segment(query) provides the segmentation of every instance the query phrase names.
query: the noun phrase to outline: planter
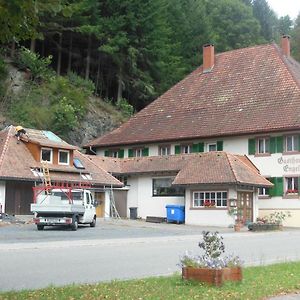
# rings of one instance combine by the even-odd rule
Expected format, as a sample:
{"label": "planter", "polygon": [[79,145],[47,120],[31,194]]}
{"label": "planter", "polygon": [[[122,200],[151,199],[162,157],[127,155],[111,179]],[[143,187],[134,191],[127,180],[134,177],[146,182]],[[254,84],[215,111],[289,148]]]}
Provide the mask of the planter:
{"label": "planter", "polygon": [[261,224],[257,223],[253,223],[248,225],[248,229],[251,231],[267,231],[282,230],[283,228],[282,224],[277,224],[267,223]]}
{"label": "planter", "polygon": [[214,269],[202,268],[184,267],[186,268],[182,268],[182,278],[188,280],[193,280],[201,282],[204,282],[211,285],[218,286],[222,286],[223,282],[226,281],[241,281],[242,279],[242,269],[239,267],[232,268]]}
{"label": "planter", "polygon": [[237,232],[241,231],[239,230],[244,226],[240,223],[236,223],[235,225],[234,223],[234,230]]}

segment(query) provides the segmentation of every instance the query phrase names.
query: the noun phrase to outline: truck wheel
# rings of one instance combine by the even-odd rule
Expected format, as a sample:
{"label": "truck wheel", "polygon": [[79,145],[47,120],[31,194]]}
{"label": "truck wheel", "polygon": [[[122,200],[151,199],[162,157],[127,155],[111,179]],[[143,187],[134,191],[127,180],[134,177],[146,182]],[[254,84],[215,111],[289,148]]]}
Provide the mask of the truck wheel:
{"label": "truck wheel", "polygon": [[40,231],[44,229],[44,225],[37,225],[37,230]]}
{"label": "truck wheel", "polygon": [[78,220],[79,219],[75,218],[74,217],[73,222],[71,226],[72,231],[77,231],[78,227]]}
{"label": "truck wheel", "polygon": [[90,227],[95,227],[96,225],[96,217],[94,217],[92,222],[90,223]]}

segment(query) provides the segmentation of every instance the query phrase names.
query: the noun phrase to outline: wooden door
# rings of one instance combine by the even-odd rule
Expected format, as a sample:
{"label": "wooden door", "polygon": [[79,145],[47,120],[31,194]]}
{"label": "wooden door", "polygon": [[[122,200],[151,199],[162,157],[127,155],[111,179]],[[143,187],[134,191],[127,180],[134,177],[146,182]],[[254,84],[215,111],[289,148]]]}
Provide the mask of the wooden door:
{"label": "wooden door", "polygon": [[238,220],[242,222],[243,224],[254,221],[253,220],[253,192],[238,192],[237,197],[237,208],[239,213],[240,211],[240,215],[238,215]]}
{"label": "wooden door", "polygon": [[95,192],[95,197],[94,197],[98,204],[96,207],[96,216],[99,217],[104,217],[105,207],[105,193],[103,192]]}

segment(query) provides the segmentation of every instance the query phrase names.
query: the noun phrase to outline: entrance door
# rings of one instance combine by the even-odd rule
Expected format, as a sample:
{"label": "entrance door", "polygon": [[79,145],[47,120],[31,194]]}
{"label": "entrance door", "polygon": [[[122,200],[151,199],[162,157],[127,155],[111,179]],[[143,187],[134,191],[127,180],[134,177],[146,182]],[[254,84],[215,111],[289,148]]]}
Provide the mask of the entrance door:
{"label": "entrance door", "polygon": [[105,193],[103,192],[95,192],[95,196],[94,197],[98,204],[96,207],[96,213],[97,217],[104,217],[105,205]]}
{"label": "entrance door", "polygon": [[240,211],[240,215],[238,216],[238,220],[242,222],[244,224],[248,222],[252,222],[253,220],[253,192],[238,192],[237,195],[237,208],[239,213]]}

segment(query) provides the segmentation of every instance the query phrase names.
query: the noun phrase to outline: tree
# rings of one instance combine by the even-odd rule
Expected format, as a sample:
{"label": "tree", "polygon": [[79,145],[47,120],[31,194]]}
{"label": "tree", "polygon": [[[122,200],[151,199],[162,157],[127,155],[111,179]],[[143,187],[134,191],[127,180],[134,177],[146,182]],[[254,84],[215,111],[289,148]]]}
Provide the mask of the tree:
{"label": "tree", "polygon": [[293,29],[291,33],[292,39],[291,45],[292,47],[292,54],[294,58],[300,62],[300,12],[295,22],[294,28]]}
{"label": "tree", "polygon": [[280,35],[285,34],[289,35],[291,34],[291,30],[293,25],[293,21],[291,19],[287,14],[286,16],[282,17],[279,18],[278,23],[278,30]]}

